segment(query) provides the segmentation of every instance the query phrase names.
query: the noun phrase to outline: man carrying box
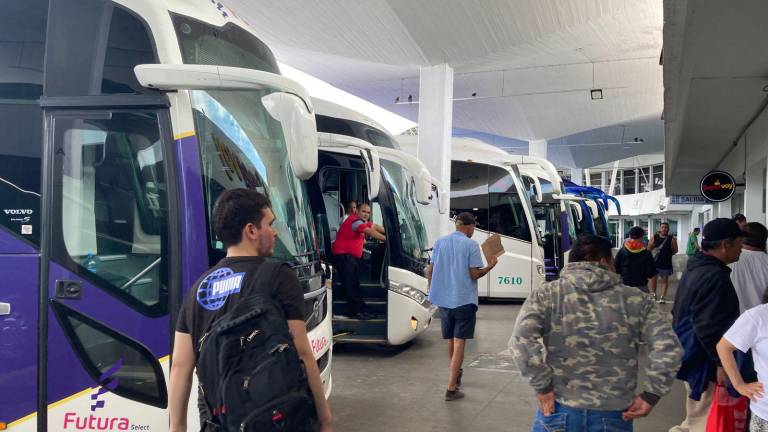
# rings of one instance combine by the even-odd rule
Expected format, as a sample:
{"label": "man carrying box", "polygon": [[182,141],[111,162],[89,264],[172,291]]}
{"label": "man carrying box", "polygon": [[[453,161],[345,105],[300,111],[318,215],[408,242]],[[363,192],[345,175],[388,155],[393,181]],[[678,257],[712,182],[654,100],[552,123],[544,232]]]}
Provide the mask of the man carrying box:
{"label": "man carrying box", "polygon": [[487,274],[497,263],[497,256],[487,256],[488,265],[484,268],[480,247],[475,241],[471,240],[476,224],[475,218],[471,213],[462,212],[455,219],[456,231],[437,240],[433,248],[432,261],[427,270],[427,277],[430,284],[429,301],[440,308],[443,339],[448,340],[450,370],[448,386],[445,396],[446,402],[462,398],[464,395],[459,389],[463,372],[461,368],[464,358],[465,341],[474,337],[478,296],[477,280]]}

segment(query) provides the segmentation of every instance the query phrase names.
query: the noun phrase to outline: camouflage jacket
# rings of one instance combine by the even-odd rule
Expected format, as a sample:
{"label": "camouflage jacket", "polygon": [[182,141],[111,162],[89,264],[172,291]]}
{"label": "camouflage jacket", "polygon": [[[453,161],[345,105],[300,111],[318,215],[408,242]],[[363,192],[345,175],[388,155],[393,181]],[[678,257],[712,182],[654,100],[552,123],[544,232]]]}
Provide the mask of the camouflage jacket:
{"label": "camouflage jacket", "polygon": [[669,322],[658,309],[650,296],[635,288],[623,285],[619,275],[596,263],[579,262],[568,264],[558,280],[547,283],[533,292],[522,307],[509,345],[515,361],[523,376],[539,394],[554,390],[557,401],[569,407],[605,410],[623,410],[630,405],[636,393],[638,371],[639,343],[646,343],[648,362],[642,398],[652,404],[669,392],[680,363],[682,350]]}

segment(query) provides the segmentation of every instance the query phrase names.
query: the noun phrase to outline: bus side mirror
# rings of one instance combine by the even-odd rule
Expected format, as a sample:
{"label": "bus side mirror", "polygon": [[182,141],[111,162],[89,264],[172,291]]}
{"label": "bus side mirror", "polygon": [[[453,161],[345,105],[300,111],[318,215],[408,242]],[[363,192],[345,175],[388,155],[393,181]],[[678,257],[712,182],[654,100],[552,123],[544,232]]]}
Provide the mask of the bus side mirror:
{"label": "bus side mirror", "polygon": [[316,172],[318,165],[318,139],[315,120],[315,116],[311,113],[302,99],[293,94],[282,92],[274,92],[263,97],[262,102],[271,116],[282,124],[284,136],[287,145],[289,162],[294,173],[300,180],[307,180]]}
{"label": "bus side mirror", "polygon": [[377,198],[379,194],[381,181],[381,167],[379,155],[375,150],[369,149],[361,149],[360,151],[367,168],[369,193],[369,197],[372,201]]}

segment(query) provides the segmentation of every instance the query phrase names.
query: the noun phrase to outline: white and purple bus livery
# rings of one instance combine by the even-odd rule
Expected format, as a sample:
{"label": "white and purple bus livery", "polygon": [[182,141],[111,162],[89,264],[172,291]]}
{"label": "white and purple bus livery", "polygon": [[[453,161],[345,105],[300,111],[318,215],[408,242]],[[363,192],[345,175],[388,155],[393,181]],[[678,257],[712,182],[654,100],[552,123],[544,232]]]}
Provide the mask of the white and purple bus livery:
{"label": "white and purple bus livery", "polygon": [[[313,174],[317,164],[317,137],[311,100],[301,86],[281,76],[272,53],[245,24],[219,3],[203,0],[25,0],[0,3],[0,297],[0,425],[12,431],[108,430],[167,431],[167,376],[174,324],[180,301],[196,278],[225,254],[210,227],[212,205],[223,190],[242,186],[268,194],[277,218],[278,237],[274,258],[288,262],[297,272],[305,293],[305,319],[327,393],[331,390],[331,296],[323,284],[313,220],[304,181]],[[201,290],[198,302],[216,301]],[[189,418],[197,417],[193,394]]]}

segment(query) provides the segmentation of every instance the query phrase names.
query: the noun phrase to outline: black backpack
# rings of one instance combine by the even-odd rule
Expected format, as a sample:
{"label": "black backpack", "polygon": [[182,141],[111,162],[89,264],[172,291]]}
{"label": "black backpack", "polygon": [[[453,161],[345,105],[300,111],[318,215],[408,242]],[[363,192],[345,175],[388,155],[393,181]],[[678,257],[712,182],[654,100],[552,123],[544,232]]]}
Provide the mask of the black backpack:
{"label": "black backpack", "polygon": [[281,307],[265,294],[264,285],[270,282],[276,270],[282,263],[264,262],[257,271],[252,281],[251,294],[241,299],[234,308],[213,322],[209,330],[200,340],[197,370],[200,392],[209,411],[203,417],[203,430],[270,432],[275,431],[313,431],[316,427],[316,413],[304,366],[299,357]]}

